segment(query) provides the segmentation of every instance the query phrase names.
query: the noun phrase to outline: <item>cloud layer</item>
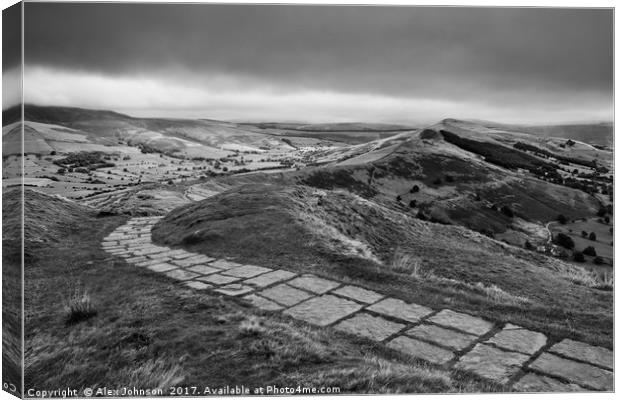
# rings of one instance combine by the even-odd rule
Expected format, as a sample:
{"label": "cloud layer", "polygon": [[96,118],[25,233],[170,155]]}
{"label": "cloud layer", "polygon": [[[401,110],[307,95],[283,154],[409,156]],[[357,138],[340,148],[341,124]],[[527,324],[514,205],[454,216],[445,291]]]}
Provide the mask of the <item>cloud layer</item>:
{"label": "cloud layer", "polygon": [[547,122],[610,119],[612,115],[613,50],[611,10],[383,7],[121,4],[92,4],[26,3],[26,99],[32,102],[128,110],[145,115],[151,113],[233,119],[329,121],[333,120],[430,121],[444,117],[465,117],[518,122]]}

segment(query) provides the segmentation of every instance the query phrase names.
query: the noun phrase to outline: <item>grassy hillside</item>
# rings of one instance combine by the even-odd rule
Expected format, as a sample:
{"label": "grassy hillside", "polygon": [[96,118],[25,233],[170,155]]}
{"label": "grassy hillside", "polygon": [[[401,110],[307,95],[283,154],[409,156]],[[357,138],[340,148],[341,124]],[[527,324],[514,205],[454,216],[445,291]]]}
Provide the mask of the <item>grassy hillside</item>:
{"label": "grassy hillside", "polygon": [[[599,202],[595,197],[582,191],[537,179],[535,175],[519,173],[514,166],[513,170],[504,168],[460,147],[436,138],[429,140],[412,137],[389,152],[367,163],[350,165],[345,162],[299,173],[299,182],[318,188],[347,190],[362,196],[382,201],[409,215],[418,215],[444,223],[462,225],[477,231],[497,234],[515,228],[515,220],[502,213],[502,207],[509,207],[518,218],[541,224],[554,220],[561,212],[571,219],[593,216],[599,208]],[[544,174],[548,164],[541,160],[507,147],[487,142],[487,151],[492,153],[497,147],[512,155],[513,162],[506,155],[498,156],[498,164],[516,163],[521,167],[527,166]],[[525,238],[518,243],[523,246]]]}
{"label": "grassy hillside", "polygon": [[5,383],[15,385],[20,395],[22,378],[22,348],[21,341],[22,331],[21,327],[22,315],[22,245],[21,241],[22,233],[22,191],[18,189],[7,191],[3,190],[2,219],[3,236],[2,241],[2,347],[2,376]]}
{"label": "grassy hillside", "polygon": [[597,344],[610,346],[612,324],[611,309],[611,292],[602,290],[577,278],[583,270],[541,255],[509,246],[462,228],[431,223],[408,216],[382,205],[345,192],[320,190],[302,186],[248,185],[228,191],[203,201],[176,209],[162,220],[153,230],[155,241],[219,257],[229,257],[242,262],[306,272],[315,272],[375,289],[410,301],[435,307],[447,307],[521,325],[553,335],[566,335]]}
{"label": "grassy hillside", "polygon": [[[342,393],[457,392],[499,391],[502,387],[492,386],[466,374],[446,371],[415,361],[384,346],[326,329],[314,328],[285,317],[259,311],[240,299],[226,299],[210,292],[194,291],[160,274],[126,264],[123,259],[109,256],[98,247],[103,237],[126,220],[122,215],[96,219],[95,212],[73,204],[29,191],[25,194],[27,208],[35,211],[28,223],[45,231],[38,239],[55,238],[53,246],[39,247],[39,240],[27,244],[32,250],[30,263],[26,265],[25,310],[25,383],[26,387],[61,387],[68,382],[76,389],[110,387],[162,388],[167,395],[170,386],[220,387],[242,385],[247,387],[284,386],[338,386]],[[65,307],[75,296],[88,299],[96,315],[78,322],[68,322]],[[44,211],[51,203],[52,212]]]}

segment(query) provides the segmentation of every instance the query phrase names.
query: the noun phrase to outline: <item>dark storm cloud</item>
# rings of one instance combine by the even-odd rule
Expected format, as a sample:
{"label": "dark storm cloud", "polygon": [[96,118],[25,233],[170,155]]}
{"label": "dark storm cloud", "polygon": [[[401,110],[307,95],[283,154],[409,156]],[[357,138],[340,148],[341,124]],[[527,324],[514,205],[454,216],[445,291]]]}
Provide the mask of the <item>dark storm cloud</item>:
{"label": "dark storm cloud", "polygon": [[26,62],[39,65],[52,65],[64,68],[92,70],[110,74],[173,71],[198,74],[222,71],[308,87],[395,94],[465,95],[472,90],[490,92],[499,88],[542,87],[551,90],[594,90],[611,94],[612,72],[612,14],[610,10],[517,9],[383,7],[119,4],[69,4],[27,3],[26,8]]}
{"label": "dark storm cloud", "polygon": [[432,121],[446,117],[498,119],[510,122],[578,121],[608,119],[612,117],[612,12],[608,9],[544,9],[335,6],[213,5],[27,3],[25,29],[25,100],[39,103],[116,109],[144,115],[203,116],[226,119],[298,120],[319,121],[333,120]]}
{"label": "dark storm cloud", "polygon": [[14,68],[21,64],[22,47],[21,42],[22,22],[21,3],[16,4],[7,8],[2,11],[2,66],[4,72],[8,69]]}

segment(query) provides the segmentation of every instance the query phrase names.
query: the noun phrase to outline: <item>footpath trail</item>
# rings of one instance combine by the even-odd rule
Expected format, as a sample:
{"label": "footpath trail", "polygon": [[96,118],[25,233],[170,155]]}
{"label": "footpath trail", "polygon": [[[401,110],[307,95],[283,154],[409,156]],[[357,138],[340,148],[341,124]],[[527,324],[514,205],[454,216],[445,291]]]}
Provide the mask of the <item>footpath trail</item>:
{"label": "footpath trail", "polygon": [[153,244],[151,240],[151,228],[161,217],[141,217],[129,220],[127,224],[119,227],[104,239],[102,246],[105,251],[125,259],[128,263],[163,274],[195,290],[210,290],[226,296],[242,297],[261,310],[279,312],[312,325],[326,327],[374,340],[406,354],[449,369],[453,368],[468,371],[490,381],[505,385],[515,390],[528,392],[603,391],[613,391],[613,352],[607,349],[568,339],[552,342],[544,334],[511,324],[503,324],[447,309],[436,310],[425,306],[406,302],[375,291],[310,274],[301,274],[281,269],[275,270],[260,266],[239,264],[231,261]]}

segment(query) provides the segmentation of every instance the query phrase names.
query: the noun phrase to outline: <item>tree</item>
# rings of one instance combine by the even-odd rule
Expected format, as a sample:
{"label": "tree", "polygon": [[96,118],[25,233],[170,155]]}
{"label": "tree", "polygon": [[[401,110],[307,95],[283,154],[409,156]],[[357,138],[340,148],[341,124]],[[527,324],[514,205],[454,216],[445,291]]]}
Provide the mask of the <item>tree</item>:
{"label": "tree", "polygon": [[505,205],[501,207],[501,212],[505,215],[510,218],[512,218],[514,217],[514,213],[510,207],[506,205]]}
{"label": "tree", "polygon": [[605,216],[604,219],[605,223],[608,224],[610,223],[610,218],[609,216]]}
{"label": "tree", "polygon": [[441,178],[436,178],[433,182],[433,184],[437,185],[441,185],[442,181]]}
{"label": "tree", "polygon": [[566,224],[568,222],[568,218],[562,214],[559,214],[557,217],[558,222],[560,222],[562,224]]}
{"label": "tree", "polygon": [[588,233],[586,231],[582,231],[581,234],[581,235],[583,238],[587,238],[588,237]]}
{"label": "tree", "polygon": [[593,232],[592,231],[589,235],[589,240],[594,241],[596,241],[597,237],[595,233]]}
{"label": "tree", "polygon": [[64,175],[66,171],[66,169],[64,168],[60,168],[57,170],[57,174],[62,175]]}
{"label": "tree", "polygon": [[574,252],[573,257],[574,261],[579,262],[585,262],[585,258],[583,253],[579,252]]}
{"label": "tree", "polygon": [[529,240],[526,240],[525,245],[524,244],[525,249],[530,250],[534,250],[535,248]]}
{"label": "tree", "polygon": [[402,199],[403,198],[399,195],[397,195],[396,200],[398,202],[400,202]]}
{"label": "tree", "polygon": [[445,177],[445,181],[450,183],[454,182],[454,177],[450,175],[446,175]]}
{"label": "tree", "polygon": [[604,259],[601,257],[600,256],[596,256],[593,261],[596,265],[600,265],[604,264]]}
{"label": "tree", "polygon": [[598,255],[597,254],[595,248],[592,246],[588,246],[583,250],[583,254],[594,257]]}
{"label": "tree", "polygon": [[556,244],[570,250],[571,249],[575,248],[575,243],[571,237],[563,233],[558,233],[555,238],[554,240]]}
{"label": "tree", "polygon": [[573,140],[569,139],[568,141],[567,139],[566,145],[570,147],[574,146],[575,144],[575,142]]}
{"label": "tree", "polygon": [[413,208],[417,207],[417,201],[415,200],[411,200],[409,204],[410,207]]}

